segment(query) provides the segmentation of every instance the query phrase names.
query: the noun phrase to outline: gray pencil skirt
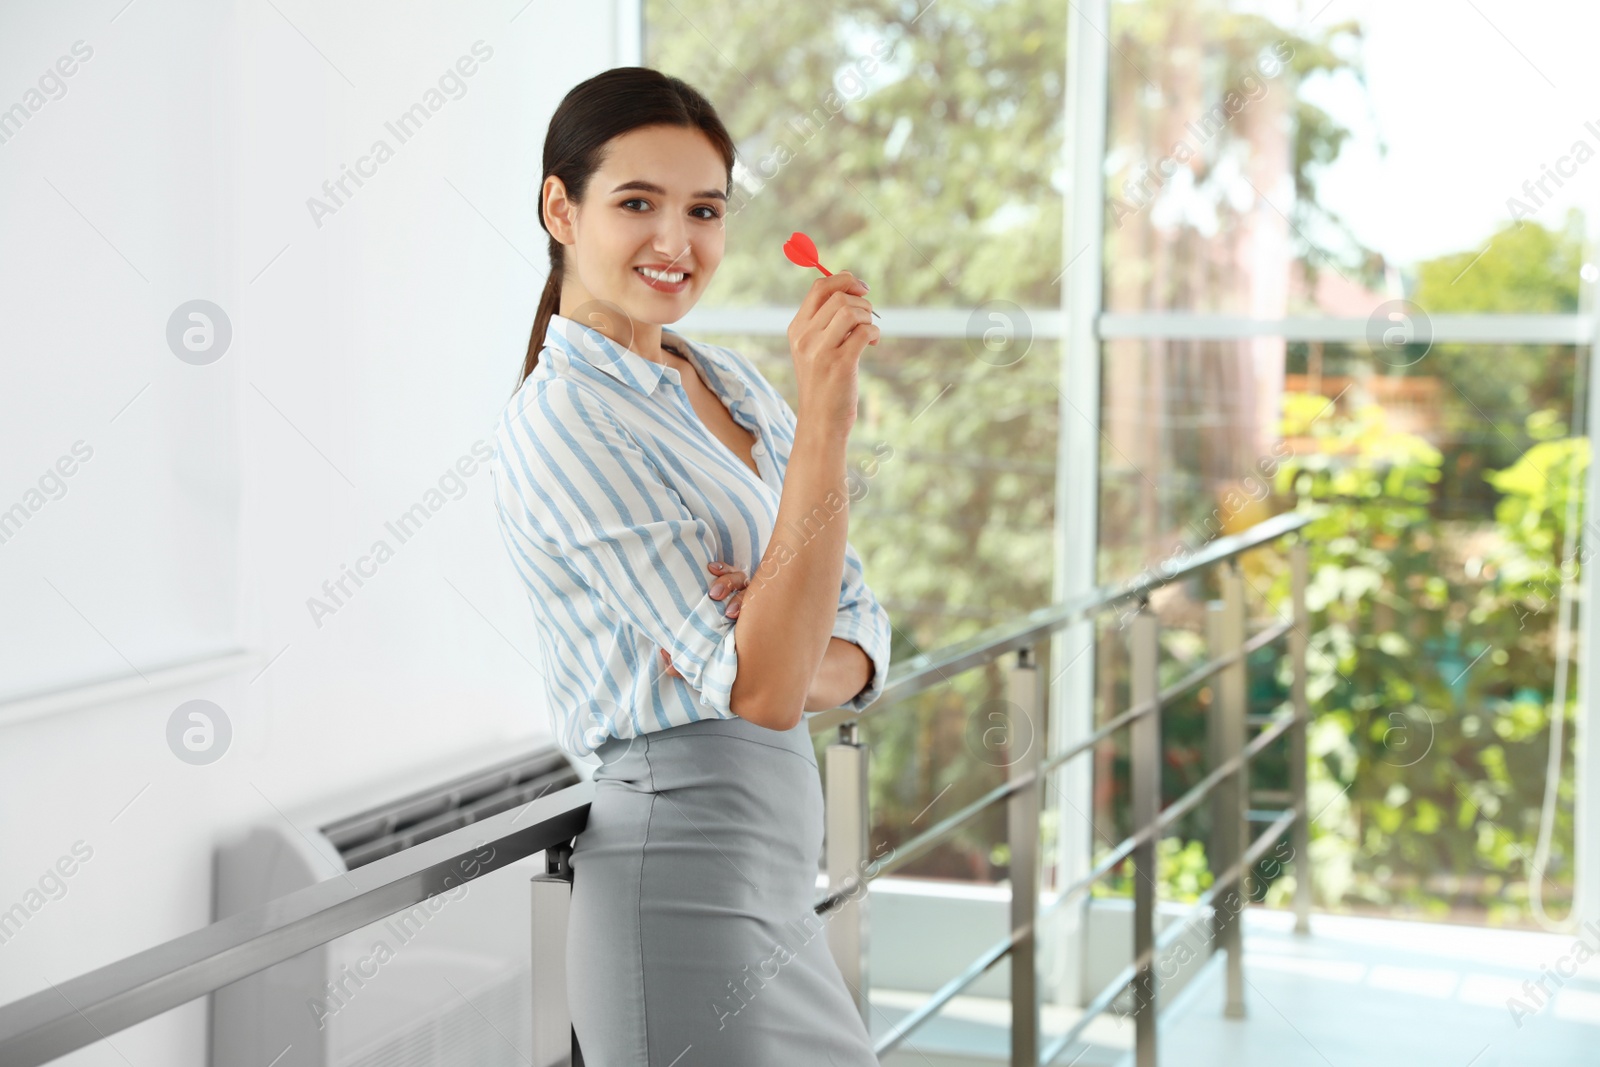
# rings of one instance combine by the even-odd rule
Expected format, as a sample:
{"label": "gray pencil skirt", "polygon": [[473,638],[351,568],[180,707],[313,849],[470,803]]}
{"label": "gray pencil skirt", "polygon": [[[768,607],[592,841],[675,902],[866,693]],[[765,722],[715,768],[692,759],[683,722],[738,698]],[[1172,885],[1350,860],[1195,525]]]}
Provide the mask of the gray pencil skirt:
{"label": "gray pencil skirt", "polygon": [[572,901],[567,950],[570,1015],[587,1067],[877,1067],[871,1041],[827,944],[827,918],[813,912],[825,814],[818,768],[806,723],[781,733],[734,718],[705,720],[601,745],[589,822],[574,844]]}

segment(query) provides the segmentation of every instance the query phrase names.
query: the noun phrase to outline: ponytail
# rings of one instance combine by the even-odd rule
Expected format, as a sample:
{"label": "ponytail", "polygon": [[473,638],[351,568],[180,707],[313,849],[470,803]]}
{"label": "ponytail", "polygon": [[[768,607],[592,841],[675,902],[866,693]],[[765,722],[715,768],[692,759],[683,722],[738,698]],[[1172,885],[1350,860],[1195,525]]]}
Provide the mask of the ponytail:
{"label": "ponytail", "polygon": [[559,309],[562,284],[563,246],[552,236],[549,240],[549,254],[552,266],[538,305],[519,384],[532,374],[538,365],[539,355],[543,349],[550,319]]}

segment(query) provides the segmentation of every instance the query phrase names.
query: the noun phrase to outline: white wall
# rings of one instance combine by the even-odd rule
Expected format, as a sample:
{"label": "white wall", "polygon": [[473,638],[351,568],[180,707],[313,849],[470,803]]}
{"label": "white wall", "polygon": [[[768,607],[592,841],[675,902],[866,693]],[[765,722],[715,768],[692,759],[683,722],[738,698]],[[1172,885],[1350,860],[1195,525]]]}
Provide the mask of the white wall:
{"label": "white wall", "polygon": [[[386,529],[483,440],[516,383],[547,258],[535,211],[544,130],[559,97],[581,79],[620,62],[609,6],[548,2],[372,5],[182,0],[108,0],[91,4],[9,4],[0,10],[0,109],[22,100],[43,71],[81,39],[94,53],[0,150],[0,508],[17,501],[77,438],[92,439],[96,454],[0,551],[10,651],[0,650],[0,694],[51,687],[43,696],[0,704],[0,912],[22,902],[29,915],[0,945],[0,1004],[208,923],[214,841],[360,779],[384,777],[484,743],[537,744],[545,734],[544,710],[534,705],[533,626],[494,524],[491,489],[482,463],[405,544]],[[205,1063],[203,998],[60,1061],[69,1064]],[[229,351],[206,367],[180,362],[165,343],[166,322],[177,305],[200,296],[221,305],[234,329]],[[192,766],[169,749],[167,723],[178,704],[201,697],[221,706],[234,732],[224,757]],[[405,144],[385,128],[481,40],[475,71]],[[382,538],[396,551],[334,614],[314,623],[306,602]],[[395,153],[318,227],[305,202],[383,138]],[[237,647],[250,653],[185,675],[159,668]],[[73,873],[52,887],[47,873],[61,858]],[[121,684],[73,691],[73,683],[120,677]],[[25,636],[46,652],[18,651]]]}

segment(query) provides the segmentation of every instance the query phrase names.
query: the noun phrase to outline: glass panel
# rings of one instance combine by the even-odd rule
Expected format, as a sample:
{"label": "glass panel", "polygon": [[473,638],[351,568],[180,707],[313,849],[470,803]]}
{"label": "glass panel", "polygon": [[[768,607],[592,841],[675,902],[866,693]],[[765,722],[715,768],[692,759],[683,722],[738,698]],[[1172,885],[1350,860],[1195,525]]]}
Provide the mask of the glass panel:
{"label": "glass panel", "polygon": [[[1298,502],[1319,516],[1311,531],[1312,795],[1321,902],[1352,909],[1521,925],[1564,916],[1573,889],[1572,736],[1577,670],[1558,650],[1576,633],[1576,613],[1560,604],[1581,582],[1579,549],[1588,440],[1572,434],[1575,386],[1589,353],[1561,345],[1418,345],[1409,362],[1356,347],[1289,344],[1277,419],[1262,419],[1263,397],[1231,405],[1242,366],[1260,356],[1257,342],[1107,342],[1101,545],[1105,580],[1122,579]],[[1288,582],[1280,557],[1263,555],[1245,571],[1258,622],[1287,611]],[[1286,668],[1263,662],[1253,669],[1254,714],[1271,711],[1269,689],[1287,684]],[[1552,818],[1542,819],[1548,748],[1558,739],[1562,756]],[[1169,742],[1169,772],[1184,766],[1184,711]],[[1531,868],[1547,866],[1541,901],[1531,900]],[[1107,685],[1121,676],[1110,650],[1101,654]],[[1167,651],[1175,654],[1184,638],[1168,635]]]}
{"label": "glass panel", "polygon": [[1241,531],[1269,516],[1274,507],[1268,483],[1285,453],[1275,426],[1281,385],[1272,382],[1274,366],[1282,377],[1284,342],[1278,337],[1242,341],[1118,340],[1105,342],[1102,375],[1102,436],[1099,575],[1101,583],[1114,583],[1197,548],[1219,535]]}
{"label": "glass panel", "polygon": [[[1574,311],[1584,234],[1600,188],[1600,120],[1583,109],[1600,9],[1548,0],[1526,3],[1482,2],[1444,19],[1435,7],[1352,0],[1298,5],[1272,0],[1138,0],[1114,3],[1108,123],[1105,304],[1112,311],[1173,310],[1274,317],[1311,314],[1366,317],[1387,300],[1409,296],[1428,311]],[[1502,286],[1527,266],[1537,257],[1544,285]]]}

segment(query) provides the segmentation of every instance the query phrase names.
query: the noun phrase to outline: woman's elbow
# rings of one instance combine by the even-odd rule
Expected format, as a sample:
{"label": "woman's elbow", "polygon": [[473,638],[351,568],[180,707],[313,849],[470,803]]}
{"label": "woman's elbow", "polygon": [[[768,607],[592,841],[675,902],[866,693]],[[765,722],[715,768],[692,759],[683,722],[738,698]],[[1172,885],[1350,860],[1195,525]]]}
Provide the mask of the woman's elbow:
{"label": "woman's elbow", "polygon": [[741,691],[737,679],[730,700],[730,710],[733,714],[766,728],[781,732],[794,728],[802,720],[805,708],[803,698],[788,699],[761,692]]}

